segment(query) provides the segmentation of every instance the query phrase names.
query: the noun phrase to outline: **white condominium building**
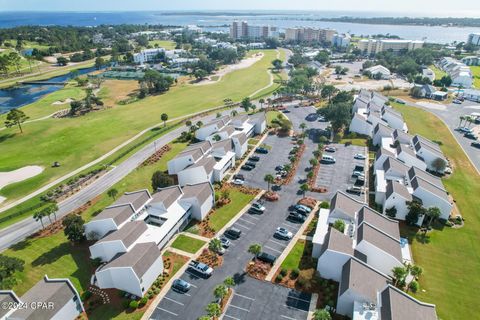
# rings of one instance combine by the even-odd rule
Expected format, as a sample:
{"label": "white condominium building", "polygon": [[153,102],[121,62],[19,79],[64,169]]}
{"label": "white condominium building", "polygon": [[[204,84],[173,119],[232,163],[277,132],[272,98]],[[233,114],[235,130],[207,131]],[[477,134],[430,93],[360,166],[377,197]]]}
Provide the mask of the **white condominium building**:
{"label": "white condominium building", "polygon": [[424,41],[408,40],[396,40],[386,39],[382,40],[368,39],[363,39],[358,42],[357,47],[364,53],[368,55],[375,54],[385,51],[401,52],[402,51],[409,51],[422,48],[424,44]]}

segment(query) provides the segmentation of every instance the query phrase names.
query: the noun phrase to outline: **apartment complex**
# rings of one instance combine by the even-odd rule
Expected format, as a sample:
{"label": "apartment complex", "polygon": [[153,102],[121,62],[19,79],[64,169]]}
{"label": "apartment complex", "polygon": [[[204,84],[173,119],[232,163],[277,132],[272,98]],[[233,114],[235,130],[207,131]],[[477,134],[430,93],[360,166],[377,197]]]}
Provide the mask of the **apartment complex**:
{"label": "apartment complex", "polygon": [[452,86],[467,88],[471,88],[473,83],[473,78],[471,70],[465,63],[450,57],[443,57],[439,63],[439,67],[445,71],[452,79]]}
{"label": "apartment complex", "polygon": [[234,21],[230,27],[230,37],[234,39],[247,39],[251,40],[271,38],[279,38],[279,31],[277,27],[268,25],[249,25],[247,21]]}
{"label": "apartment complex", "polygon": [[361,39],[357,45],[358,49],[362,51],[365,55],[373,55],[385,51],[391,51],[396,53],[404,51],[409,51],[422,48],[424,44],[424,41],[408,40],[404,40],[384,39],[380,40],[370,39]]}
{"label": "apartment complex", "polygon": [[467,43],[472,44],[478,46],[480,46],[480,33],[470,33],[468,37]]}
{"label": "apartment complex", "polygon": [[285,32],[285,40],[293,42],[324,42],[333,43],[334,36],[337,34],[336,30],[330,29],[305,28],[304,28],[287,28]]}
{"label": "apartment complex", "polygon": [[[392,269],[411,262],[411,256],[407,240],[400,237],[398,222],[370,208],[366,204],[356,200],[341,192],[337,192],[331,199],[330,209],[320,209],[319,218],[312,241],[313,245],[312,256],[318,258],[317,267],[318,272],[325,278],[340,282],[336,308],[336,313],[346,316],[354,320],[379,319],[414,319],[433,320],[437,319],[434,305],[421,302],[393,286]],[[343,232],[332,227],[336,220],[341,220],[346,224]]]}

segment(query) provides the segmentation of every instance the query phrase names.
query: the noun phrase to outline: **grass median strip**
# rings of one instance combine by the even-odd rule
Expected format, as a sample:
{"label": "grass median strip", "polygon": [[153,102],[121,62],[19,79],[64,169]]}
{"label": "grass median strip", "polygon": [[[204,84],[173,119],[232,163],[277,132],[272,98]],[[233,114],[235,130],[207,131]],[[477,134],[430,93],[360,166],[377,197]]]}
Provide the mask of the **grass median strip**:
{"label": "grass median strip", "polygon": [[443,179],[446,189],[453,197],[460,212],[466,221],[464,228],[456,229],[445,227],[441,230],[435,230],[429,233],[428,241],[424,243],[414,232],[409,232],[408,236],[412,244],[414,261],[424,269],[423,275],[420,279],[421,291],[415,295],[420,300],[436,304],[439,317],[445,319],[468,319],[474,317],[471,307],[477,303],[477,290],[480,286],[480,243],[478,239],[478,230],[480,230],[480,216],[477,211],[480,206],[480,200],[478,196],[480,192],[479,175],[449,130],[443,122],[431,113],[415,108],[403,105],[394,104],[395,109],[401,112],[412,134],[420,134],[432,140],[441,142],[441,148],[455,170],[450,177]]}
{"label": "grass median strip", "polygon": [[179,234],[181,235],[178,235],[174,242],[172,243],[171,247],[177,249],[190,253],[194,254],[206,243],[203,241],[183,234]]}
{"label": "grass median strip", "polygon": [[254,199],[255,195],[246,194],[234,188],[230,188],[230,203],[227,204],[215,210],[210,216],[209,225],[216,231],[220,230],[236,215],[250,202]]}

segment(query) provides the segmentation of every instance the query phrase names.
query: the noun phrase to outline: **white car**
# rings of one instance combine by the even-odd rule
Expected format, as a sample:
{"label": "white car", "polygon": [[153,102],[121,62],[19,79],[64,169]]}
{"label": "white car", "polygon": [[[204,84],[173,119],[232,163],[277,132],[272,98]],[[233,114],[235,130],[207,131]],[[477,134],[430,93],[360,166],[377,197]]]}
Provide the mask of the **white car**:
{"label": "white car", "polygon": [[293,233],[282,227],[278,227],[274,235],[279,238],[290,240],[293,236]]}
{"label": "white car", "polygon": [[235,179],[231,182],[235,185],[244,185],[244,180],[239,179]]}
{"label": "white car", "polygon": [[354,171],[352,175],[354,177],[365,177],[365,174],[362,172],[358,171]]}
{"label": "white car", "polygon": [[367,157],[363,154],[358,154],[360,153],[354,155],[354,159],[363,160],[367,159],[365,158]]}

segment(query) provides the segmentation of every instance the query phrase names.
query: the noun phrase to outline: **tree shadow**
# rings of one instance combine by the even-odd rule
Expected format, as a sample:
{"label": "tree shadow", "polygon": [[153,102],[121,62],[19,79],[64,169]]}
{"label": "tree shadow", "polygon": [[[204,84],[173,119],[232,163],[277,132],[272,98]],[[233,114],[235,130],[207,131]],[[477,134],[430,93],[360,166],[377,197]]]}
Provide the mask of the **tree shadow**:
{"label": "tree shadow", "polygon": [[236,285],[244,283],[246,281],[245,278],[247,274],[246,272],[242,273],[236,273],[233,275],[233,279],[234,279]]}
{"label": "tree shadow", "polygon": [[12,133],[8,134],[1,134],[0,137],[0,143],[1,143],[9,139],[14,137],[16,135]]}
{"label": "tree shadow", "polygon": [[31,239],[28,239],[28,238],[24,240],[17,243],[13,245],[8,249],[10,249],[14,251],[19,251],[25,249],[30,246],[31,246]]}

